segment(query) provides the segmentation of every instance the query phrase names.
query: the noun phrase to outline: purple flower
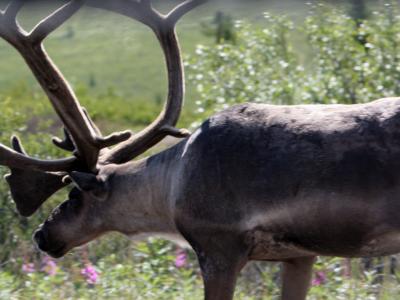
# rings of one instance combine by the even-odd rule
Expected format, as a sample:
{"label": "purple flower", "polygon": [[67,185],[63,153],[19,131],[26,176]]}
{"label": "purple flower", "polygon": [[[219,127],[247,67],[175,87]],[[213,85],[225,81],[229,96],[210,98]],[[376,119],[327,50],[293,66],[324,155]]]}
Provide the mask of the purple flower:
{"label": "purple flower", "polygon": [[90,264],[86,264],[84,268],[81,270],[81,274],[85,279],[87,283],[93,285],[97,283],[99,278],[99,275],[95,268]]}
{"label": "purple flower", "polygon": [[325,272],[319,271],[320,272],[316,272],[315,275],[314,279],[312,281],[312,286],[318,286],[326,283],[327,279]]}
{"label": "purple flower", "polygon": [[27,274],[36,272],[36,269],[34,263],[24,263],[22,266],[22,272],[23,272]]}
{"label": "purple flower", "polygon": [[185,266],[187,262],[187,255],[185,250],[181,249],[182,250],[178,250],[176,254],[175,265],[177,268],[181,268]]}
{"label": "purple flower", "polygon": [[57,272],[57,265],[55,261],[51,258],[47,256],[45,256],[42,260],[42,264],[41,271],[46,273],[51,276],[54,276]]}

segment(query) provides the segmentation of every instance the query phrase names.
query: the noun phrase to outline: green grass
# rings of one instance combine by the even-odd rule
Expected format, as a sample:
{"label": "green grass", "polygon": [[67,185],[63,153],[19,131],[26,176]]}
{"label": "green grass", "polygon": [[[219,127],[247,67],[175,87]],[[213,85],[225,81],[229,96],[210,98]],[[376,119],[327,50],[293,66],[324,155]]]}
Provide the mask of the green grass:
{"label": "green grass", "polygon": [[[128,19],[98,11],[85,9],[76,15],[72,20],[57,31],[46,41],[45,45],[50,55],[71,83],[75,86],[91,86],[91,93],[100,94],[112,88],[122,95],[127,95],[145,99],[155,99],[165,95],[165,75],[161,49],[152,33],[141,25]],[[3,59],[0,66],[2,73],[0,80],[0,89],[5,89],[20,82],[28,83],[35,86],[34,79],[18,54],[3,41],[0,44],[0,55]],[[199,40],[204,39],[198,29],[191,31],[185,29],[181,35],[183,49],[189,52]]]}
{"label": "green grass", "polygon": [[[153,34],[142,25],[129,19],[110,13],[92,9],[83,9],[61,28],[51,35],[46,42],[46,48],[59,67],[74,86],[81,85],[90,85],[94,78],[96,85],[91,88],[90,92],[96,94],[103,93],[111,87],[119,93],[126,96],[132,96],[139,99],[153,100],[165,96],[165,74],[161,51]],[[212,19],[216,10],[223,10],[232,15],[237,19],[246,18],[257,19],[262,17],[262,11],[271,10],[279,12],[286,9],[292,1],[286,1],[284,7],[277,1],[258,1],[246,7],[241,4],[226,6],[210,4],[191,13],[183,20],[178,29],[184,55],[193,54],[196,43],[210,43],[211,39],[204,36],[201,32],[201,22]],[[21,82],[27,83],[34,86],[35,81],[20,57],[8,44],[1,40],[0,45],[0,57],[2,58],[0,66],[0,90],[4,90]],[[20,19],[25,28],[29,28],[52,8],[26,7],[22,12]],[[295,5],[288,12],[292,15],[304,15],[305,4],[300,5],[298,1],[294,1]],[[190,87],[188,91],[189,99],[192,94]]]}

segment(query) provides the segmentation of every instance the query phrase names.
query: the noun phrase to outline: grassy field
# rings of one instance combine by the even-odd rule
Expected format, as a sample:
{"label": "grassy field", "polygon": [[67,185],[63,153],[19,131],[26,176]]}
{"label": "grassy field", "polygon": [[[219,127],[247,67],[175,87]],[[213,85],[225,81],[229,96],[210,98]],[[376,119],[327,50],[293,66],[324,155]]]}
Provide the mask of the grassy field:
{"label": "grassy field", "polygon": [[[165,96],[165,72],[160,49],[152,33],[142,25],[120,16],[93,9],[83,9],[46,41],[47,50],[74,86],[90,86],[90,93],[99,94],[104,94],[111,88],[120,94],[138,99],[149,99],[156,100]],[[221,4],[210,4],[201,8],[187,16],[179,26],[179,33],[184,55],[193,54],[196,44],[201,43],[211,43],[212,39],[206,37],[201,33],[202,22],[211,22],[216,11],[221,9],[232,15],[237,19],[248,18],[255,20],[262,17],[264,11],[271,10],[279,12],[287,11],[292,15],[304,15],[305,4],[300,1],[287,1],[283,4],[278,1],[256,1],[250,5],[234,4],[225,7]],[[34,87],[34,80],[18,55],[8,44],[1,40],[0,45],[0,55],[2,59],[0,65],[0,90],[6,90],[22,83]],[[52,8],[43,8],[27,7],[22,11],[20,19],[25,28],[29,28]],[[192,90],[189,86],[188,90],[189,100],[193,95]]]}

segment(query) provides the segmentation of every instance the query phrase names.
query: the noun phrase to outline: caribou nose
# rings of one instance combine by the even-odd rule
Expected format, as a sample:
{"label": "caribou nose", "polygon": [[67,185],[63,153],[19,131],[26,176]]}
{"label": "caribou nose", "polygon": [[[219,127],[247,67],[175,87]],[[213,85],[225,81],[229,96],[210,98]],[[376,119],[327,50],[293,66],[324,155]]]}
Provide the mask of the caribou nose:
{"label": "caribou nose", "polygon": [[45,251],[46,251],[46,236],[43,230],[40,230],[36,231],[33,238],[40,250]]}

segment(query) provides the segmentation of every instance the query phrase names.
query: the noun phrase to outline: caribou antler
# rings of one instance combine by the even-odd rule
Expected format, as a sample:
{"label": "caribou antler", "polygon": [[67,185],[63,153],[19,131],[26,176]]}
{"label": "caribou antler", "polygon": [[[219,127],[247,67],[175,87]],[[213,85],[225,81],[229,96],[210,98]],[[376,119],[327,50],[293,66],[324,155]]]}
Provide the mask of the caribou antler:
{"label": "caribou antler", "polygon": [[185,129],[177,129],[175,126],[179,118],[184,99],[185,87],[183,66],[179,44],[175,29],[176,25],[180,18],[191,10],[208,1],[204,0],[196,0],[186,1],[176,7],[168,15],[163,15],[153,8],[150,0],[143,0],[136,2],[120,0],[114,1],[104,1],[88,0],[87,5],[116,12],[141,22],[151,28],[157,37],[164,53],[168,73],[169,89],[165,107],[155,121],[142,131],[136,134],[110,151],[106,151],[100,158],[100,162],[104,164],[113,163],[124,163],[138,156],[159,142],[168,135],[180,138],[190,135],[189,131]]}
{"label": "caribou antler", "polygon": [[[38,171],[33,168],[25,168],[23,169],[10,167],[11,171],[5,178],[10,186],[11,194],[16,204],[18,210],[22,216],[31,216],[42,204],[44,202],[57,191],[67,185],[62,179],[63,175],[52,173]],[[12,139],[12,146],[15,152],[26,157],[27,155],[18,138],[14,136]],[[4,155],[0,154],[0,158]]]}
{"label": "caribou antler", "polygon": [[[122,164],[143,153],[168,135],[181,138],[189,135],[188,130],[175,128],[182,108],[184,96],[184,72],[179,44],[175,31],[175,27],[179,19],[192,9],[207,1],[203,0],[194,0],[186,1],[176,7],[168,15],[163,15],[154,9],[150,0],[72,0],[41,21],[28,33],[18,23],[17,16],[26,1],[13,0],[4,11],[0,11],[0,36],[17,49],[47,95],[53,107],[64,125],[65,136],[64,140],[53,138],[53,142],[57,147],[73,153],[73,157],[56,160],[42,160],[30,157],[23,151],[18,138],[13,138],[14,150],[0,144],[0,164],[10,167],[12,172],[8,179],[20,212],[26,215],[33,213],[50,195],[66,184],[62,180],[62,176],[75,170],[97,173],[99,166],[113,163]],[[164,52],[168,75],[168,95],[165,107],[155,121],[142,131],[132,136],[131,131],[124,131],[104,137],[79,102],[73,90],[47,54],[43,45],[45,38],[75,14],[84,4],[124,15],[150,27],[156,35]],[[27,209],[23,206],[24,196],[31,192],[38,182],[47,182],[38,200]],[[24,190],[18,190],[18,186],[24,181]],[[108,148],[116,145],[113,149]]]}
{"label": "caribou antler", "polygon": [[[100,150],[128,139],[132,135],[128,132],[117,133],[105,138],[97,135],[95,130],[91,125],[77,99],[75,94],[68,83],[46,53],[42,43],[45,38],[52,32],[60,26],[80,9],[85,2],[84,0],[73,0],[68,3],[43,20],[28,33],[23,30],[18,23],[16,18],[25,1],[17,0],[13,0],[5,11],[1,13],[0,22],[0,35],[18,50],[27,63],[33,73],[50,100],[55,110],[70,134],[76,149],[75,154],[82,164],[92,171],[96,171],[96,166]],[[22,165],[18,165],[19,160],[15,160],[11,163],[16,163],[12,167],[25,167]],[[38,165],[38,162],[31,160],[32,165]],[[13,152],[9,152],[9,156],[15,156]],[[52,165],[57,163],[57,161],[50,164]]]}

